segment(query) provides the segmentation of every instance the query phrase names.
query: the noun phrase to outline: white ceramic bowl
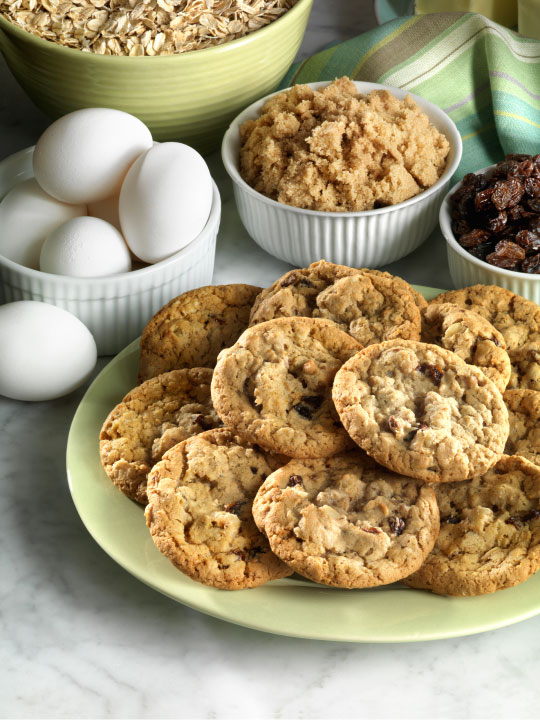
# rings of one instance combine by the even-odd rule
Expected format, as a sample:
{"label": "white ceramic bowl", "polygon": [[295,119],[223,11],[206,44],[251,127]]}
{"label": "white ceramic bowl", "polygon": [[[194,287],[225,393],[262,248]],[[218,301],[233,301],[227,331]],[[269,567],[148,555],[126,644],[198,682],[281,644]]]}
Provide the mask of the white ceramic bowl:
{"label": "white ceramic bowl", "polygon": [[[495,285],[508,289],[515,293],[535,302],[540,305],[540,275],[524,273],[496,267],[473,256],[459,245],[451,229],[451,197],[462,184],[458,183],[452,188],[444,199],[440,211],[440,225],[442,233],[446,240],[449,269],[455,288],[461,288],[476,284]],[[489,175],[495,165],[476,171],[476,174],[485,173]]]}
{"label": "white ceramic bowl", "polygon": [[[197,238],[176,254],[158,263],[129,272],[101,278],[78,278],[49,274],[22,266],[0,255],[0,303],[22,300],[37,300],[59,306],[73,313],[87,326],[93,335],[100,355],[113,355],[138,336],[153,314],[171,299],[188,290],[211,283],[215,256],[215,243],[220,221],[221,207],[220,195],[214,182],[211,212],[206,226]],[[0,199],[18,182],[32,176],[32,147],[17,153],[0,162]]]}
{"label": "white ceramic bowl", "polygon": [[[445,170],[441,177],[431,188],[408,200],[395,205],[363,212],[325,212],[301,209],[283,204],[268,198],[251,188],[242,178],[239,171],[239,157],[240,143],[239,128],[247,119],[255,119],[269,95],[254,103],[236,117],[225,134],[222,145],[222,157],[225,167],[233,182],[235,199],[242,222],[255,242],[272,255],[297,266],[305,266],[320,259],[356,267],[377,267],[394,261],[410,253],[425,241],[436,225],[440,205],[461,159],[462,145],[460,134],[449,116],[433,104],[418,96],[411,94],[436,128],[448,138],[450,149]],[[383,85],[365,82],[355,82],[358,92],[365,93],[378,89],[386,89],[401,100],[407,95],[406,91]],[[315,89],[325,86],[328,81],[309,84]]]}

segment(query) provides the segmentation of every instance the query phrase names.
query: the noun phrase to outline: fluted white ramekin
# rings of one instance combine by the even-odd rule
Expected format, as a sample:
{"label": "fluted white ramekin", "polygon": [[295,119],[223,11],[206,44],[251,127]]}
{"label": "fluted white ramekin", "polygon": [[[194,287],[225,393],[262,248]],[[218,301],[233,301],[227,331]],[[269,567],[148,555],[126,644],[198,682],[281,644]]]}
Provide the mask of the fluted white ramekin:
{"label": "fluted white ramekin", "polygon": [[[269,95],[254,103],[236,117],[225,134],[222,145],[222,158],[226,169],[233,182],[235,199],[242,222],[255,242],[269,253],[293,265],[304,266],[321,259],[355,267],[377,267],[394,261],[410,253],[425,241],[436,226],[440,205],[461,159],[462,145],[460,134],[450,117],[435,105],[418,96],[410,94],[430,119],[431,123],[449,140],[450,150],[444,173],[432,187],[412,198],[396,205],[360,212],[326,212],[307,210],[286,205],[270,199],[251,188],[242,178],[239,171],[240,127],[246,120],[256,118]],[[401,100],[409,93],[400,89],[375,83],[355,82],[358,92],[363,93],[385,88]],[[308,84],[315,89],[325,86],[327,81]]]}
{"label": "fluted white ramekin", "polygon": [[[439,220],[442,233],[446,241],[450,275],[456,288],[461,288],[476,284],[495,285],[505,288],[540,305],[540,275],[514,271],[494,266],[475,257],[465,250],[457,241],[451,229],[451,197],[462,184],[458,183],[452,188],[444,199],[441,206]],[[476,171],[476,174],[485,173],[489,174],[494,169],[495,165]]]}
{"label": "fluted white ramekin", "polygon": [[[0,255],[0,303],[22,300],[36,300],[59,306],[73,313],[86,325],[93,335],[100,355],[113,355],[138,336],[151,317],[167,302],[185,291],[211,283],[214,264],[216,238],[220,222],[221,204],[219,192],[214,182],[211,212],[205,228],[190,244],[174,255],[158,263],[129,272],[100,278],[77,278],[50,274],[22,266]],[[0,162],[0,199],[18,182],[32,176],[32,147],[13,155]]]}

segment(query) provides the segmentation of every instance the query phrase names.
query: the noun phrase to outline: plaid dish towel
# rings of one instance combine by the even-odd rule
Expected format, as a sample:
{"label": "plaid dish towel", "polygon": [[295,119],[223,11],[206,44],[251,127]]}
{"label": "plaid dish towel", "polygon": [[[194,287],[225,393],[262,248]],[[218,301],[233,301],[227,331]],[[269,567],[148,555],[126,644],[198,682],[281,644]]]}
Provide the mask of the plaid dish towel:
{"label": "plaid dish towel", "polygon": [[357,80],[376,82],[408,90],[433,102],[449,114],[457,126],[463,141],[463,158],[453,179],[458,180],[466,173],[499,161],[507,153],[540,154],[540,41],[526,38],[475,13],[441,13],[396,19],[362,35],[327,49],[298,64],[292,66],[280,85],[285,88],[293,84],[333,79],[345,75]]}

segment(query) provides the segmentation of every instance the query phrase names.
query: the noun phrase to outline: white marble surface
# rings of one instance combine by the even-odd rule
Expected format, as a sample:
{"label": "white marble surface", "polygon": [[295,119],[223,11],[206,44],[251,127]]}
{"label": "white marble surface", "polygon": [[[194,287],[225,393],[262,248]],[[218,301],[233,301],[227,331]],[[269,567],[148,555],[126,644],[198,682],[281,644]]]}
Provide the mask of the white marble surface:
{"label": "white marble surface", "polygon": [[[72,416],[83,393],[84,389],[55,402],[27,404],[0,398],[0,500],[3,518],[0,524],[0,718],[539,718],[538,681],[540,646],[540,617],[492,632],[457,639],[414,644],[363,645],[293,639],[256,632],[207,617],[156,593],[123,570],[99,548],[81,523],[71,501],[65,475],[65,445]],[[264,254],[239,227],[230,189],[216,156],[210,161],[225,202],[216,263],[215,282],[240,281],[267,284],[288,267]],[[49,121],[30,104],[1,61],[0,66],[0,158],[35,142]],[[309,54],[334,39],[344,39],[375,25],[370,1],[364,0],[317,0],[301,53]],[[435,238],[394,268],[412,282],[450,287],[443,247]],[[95,372],[106,363],[102,357]]]}

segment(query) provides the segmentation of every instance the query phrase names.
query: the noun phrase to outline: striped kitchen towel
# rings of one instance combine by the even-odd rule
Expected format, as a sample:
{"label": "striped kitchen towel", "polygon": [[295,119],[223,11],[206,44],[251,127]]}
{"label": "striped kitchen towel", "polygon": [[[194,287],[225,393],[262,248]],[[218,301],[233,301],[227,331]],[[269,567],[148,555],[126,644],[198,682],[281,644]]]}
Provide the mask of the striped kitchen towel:
{"label": "striped kitchen towel", "polygon": [[441,13],[396,19],[362,35],[327,49],[292,67],[281,83],[281,87],[320,80],[330,80],[345,75],[353,79],[380,83],[409,90],[431,101],[447,112],[457,125],[463,140],[463,158],[454,179],[459,180],[466,173],[499,161],[507,153],[540,154],[540,41],[526,38],[475,13]]}

